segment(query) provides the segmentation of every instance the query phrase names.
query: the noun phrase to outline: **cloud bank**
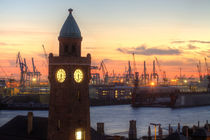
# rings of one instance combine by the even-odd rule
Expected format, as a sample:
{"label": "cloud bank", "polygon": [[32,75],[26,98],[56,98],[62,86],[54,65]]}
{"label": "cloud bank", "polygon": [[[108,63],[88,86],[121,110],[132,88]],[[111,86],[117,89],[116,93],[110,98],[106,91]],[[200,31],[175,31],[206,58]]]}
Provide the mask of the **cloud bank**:
{"label": "cloud bank", "polygon": [[177,41],[172,41],[171,44],[175,44],[188,43],[197,43],[206,44],[210,44],[210,41],[194,40],[190,40],[186,41],[180,40],[175,40]]}
{"label": "cloud bank", "polygon": [[193,50],[199,48],[193,45],[189,44],[188,47],[189,50]]}
{"label": "cloud bank", "polygon": [[23,44],[21,44],[11,43],[1,42],[0,41],[0,46],[19,46]]}
{"label": "cloud bank", "polygon": [[153,48],[155,47],[151,48],[147,48],[147,47],[143,45],[135,48],[117,48],[117,52],[118,51],[125,54],[130,54],[134,53],[138,55],[180,55],[181,53],[182,52],[178,49],[174,49],[170,48],[165,49]]}

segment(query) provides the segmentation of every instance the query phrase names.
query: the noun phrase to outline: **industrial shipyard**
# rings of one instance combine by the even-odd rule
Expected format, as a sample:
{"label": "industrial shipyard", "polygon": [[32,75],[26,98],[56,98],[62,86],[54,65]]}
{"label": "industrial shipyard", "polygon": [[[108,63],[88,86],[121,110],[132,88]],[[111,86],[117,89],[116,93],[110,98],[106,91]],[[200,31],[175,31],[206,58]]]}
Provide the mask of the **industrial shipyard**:
{"label": "industrial shipyard", "polygon": [[[210,140],[210,54],[208,37],[208,27],[206,23],[210,22],[205,16],[210,14],[208,2],[204,5],[196,2],[164,2],[133,1],[133,3],[122,0],[122,3],[116,2],[104,1],[100,4],[94,0],[90,2],[77,2],[61,0],[63,3],[37,0],[37,4],[33,2],[18,2],[14,5],[5,1],[2,3],[6,9],[2,7],[5,15],[1,15],[3,20],[0,29],[0,45],[2,49],[0,61],[0,140],[133,140]],[[17,18],[10,13],[9,8],[12,12],[17,11]],[[88,7],[83,4],[96,5]],[[66,7],[69,3],[72,8]],[[183,4],[183,8],[178,7]],[[10,25],[14,22],[14,26]]]}
{"label": "industrial shipyard", "polygon": [[[91,66],[91,77],[89,85],[89,97],[93,106],[100,105],[130,104],[134,107],[148,106],[155,107],[189,107],[206,105],[210,105],[209,82],[209,70],[210,72],[206,57],[204,60],[205,67],[202,67],[206,71],[201,72],[201,61],[198,61],[196,67],[199,78],[189,77],[183,76],[181,67],[179,75],[172,79],[166,78],[166,71],[161,68],[161,64],[156,56],[153,61],[152,73],[149,73],[147,68],[146,61],[143,62],[142,71],[138,71],[136,68],[135,54],[132,53],[133,60],[128,62],[127,68],[124,74],[115,74],[114,71],[110,74],[110,70],[107,69],[104,61],[102,60],[98,66]],[[26,59],[21,56],[20,52],[18,52],[16,62],[17,67],[19,67],[20,74],[20,80],[7,78],[7,74],[3,67],[1,67],[2,73],[4,73],[6,77],[1,77],[1,107],[9,109],[22,109],[30,107],[40,109],[44,109],[48,108],[50,90],[49,81],[45,81],[41,80],[42,74],[35,65],[33,56],[31,60],[32,68],[29,68],[26,62]],[[42,45],[44,55],[46,59],[46,62],[48,62],[47,54],[44,45]]]}

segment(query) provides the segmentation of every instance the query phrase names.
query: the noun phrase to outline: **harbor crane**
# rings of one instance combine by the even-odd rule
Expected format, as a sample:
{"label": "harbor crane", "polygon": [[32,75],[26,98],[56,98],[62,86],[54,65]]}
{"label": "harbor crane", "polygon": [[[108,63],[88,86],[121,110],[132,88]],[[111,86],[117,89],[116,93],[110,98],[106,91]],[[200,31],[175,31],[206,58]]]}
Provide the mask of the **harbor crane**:
{"label": "harbor crane", "polygon": [[30,72],[27,65],[26,60],[25,58],[22,58],[20,52],[18,52],[16,60],[16,67],[19,63],[20,71],[20,87],[25,88],[23,87],[30,86],[32,85],[32,81],[37,83],[37,80],[39,83],[40,79],[41,73],[38,71],[34,63],[34,59],[32,57],[32,60],[33,72]]}
{"label": "harbor crane", "polygon": [[197,68],[200,81],[201,80],[202,80],[201,67],[201,62],[200,59],[197,65]]}
{"label": "harbor crane", "polygon": [[106,85],[108,82],[108,73],[107,69],[103,60],[102,60],[100,64],[99,70],[102,70],[103,74],[104,82]]}
{"label": "harbor crane", "polygon": [[99,69],[98,66],[90,66],[91,72],[91,83],[94,84],[99,84],[100,82],[100,74],[96,72],[92,72],[92,69],[94,71]]}
{"label": "harbor crane", "polygon": [[19,65],[21,74],[20,72],[20,85],[21,87],[25,87],[25,85],[27,74],[27,69],[28,71],[25,58],[23,60],[20,53],[21,52],[18,52],[16,60],[16,67],[18,63]]}
{"label": "harbor crane", "polygon": [[159,70],[163,80],[164,84],[166,84],[167,80],[166,76],[166,72],[164,71],[162,71],[161,66],[156,56],[155,59],[158,66]]}
{"label": "harbor crane", "polygon": [[35,83],[39,84],[40,82],[40,78],[41,74],[37,69],[35,65],[33,57],[32,58],[33,74],[31,75],[33,76],[32,81]]}
{"label": "harbor crane", "polygon": [[138,86],[139,78],[139,74],[136,69],[136,64],[135,57],[135,53],[134,52],[132,53],[133,59],[133,67],[134,79],[134,83],[137,87]]}
{"label": "harbor crane", "polygon": [[48,65],[48,58],[44,45],[42,45],[42,46],[44,53],[44,54],[46,61],[47,67]]}
{"label": "harbor crane", "polygon": [[153,60],[153,71],[150,77],[152,78],[150,78],[153,82],[153,80],[157,80],[156,81],[158,85],[159,78],[159,75],[157,74],[155,64],[155,60]]}
{"label": "harbor crane", "polygon": [[206,57],[204,58],[205,60],[206,71],[207,75],[210,75],[210,70],[208,66],[207,59]]}
{"label": "harbor crane", "polygon": [[141,76],[142,81],[144,85],[148,85],[147,84],[149,81],[149,74],[147,73],[146,62],[147,61],[144,61],[143,74]]}
{"label": "harbor crane", "polygon": [[133,77],[130,75],[132,75],[132,71],[130,63],[130,61],[128,61],[128,74],[129,78]]}
{"label": "harbor crane", "polygon": [[135,55],[135,54],[136,53],[132,53],[133,59],[133,73],[135,76],[136,68]]}
{"label": "harbor crane", "polygon": [[132,70],[130,61],[128,61],[128,68],[125,67],[125,74],[126,82],[128,83],[133,82],[134,76],[134,74],[132,74]]}

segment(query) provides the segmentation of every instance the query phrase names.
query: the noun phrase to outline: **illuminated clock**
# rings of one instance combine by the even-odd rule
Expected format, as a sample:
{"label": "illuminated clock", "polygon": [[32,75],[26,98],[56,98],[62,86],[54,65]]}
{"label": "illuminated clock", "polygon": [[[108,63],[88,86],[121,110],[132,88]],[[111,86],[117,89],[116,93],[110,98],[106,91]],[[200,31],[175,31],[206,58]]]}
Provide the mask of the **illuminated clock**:
{"label": "illuminated clock", "polygon": [[56,76],[56,80],[60,83],[63,83],[65,81],[66,77],[66,73],[64,69],[58,69],[55,76]]}
{"label": "illuminated clock", "polygon": [[74,79],[76,83],[81,83],[82,82],[84,77],[83,72],[81,69],[76,69],[74,73]]}

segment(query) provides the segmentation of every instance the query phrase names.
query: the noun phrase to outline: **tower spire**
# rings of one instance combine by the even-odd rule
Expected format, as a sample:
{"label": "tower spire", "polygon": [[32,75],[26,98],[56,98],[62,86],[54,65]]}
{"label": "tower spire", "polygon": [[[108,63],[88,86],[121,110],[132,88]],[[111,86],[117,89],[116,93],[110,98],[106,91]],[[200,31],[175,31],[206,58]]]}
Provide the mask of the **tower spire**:
{"label": "tower spire", "polygon": [[70,8],[68,10],[70,15],[71,13],[72,15],[73,10],[74,9]]}
{"label": "tower spire", "polygon": [[70,8],[69,10],[68,8],[69,14],[60,31],[60,33],[59,37],[65,37],[78,38],[82,38],[81,35],[80,29],[79,28],[74,18],[72,13],[73,11],[74,10]]}
{"label": "tower spire", "polygon": [[80,30],[72,14],[73,9],[70,8],[69,10],[68,8],[69,14],[61,29],[60,34],[58,38],[59,42],[59,55],[62,56],[73,56],[80,57],[81,55],[81,43],[82,39]]}

